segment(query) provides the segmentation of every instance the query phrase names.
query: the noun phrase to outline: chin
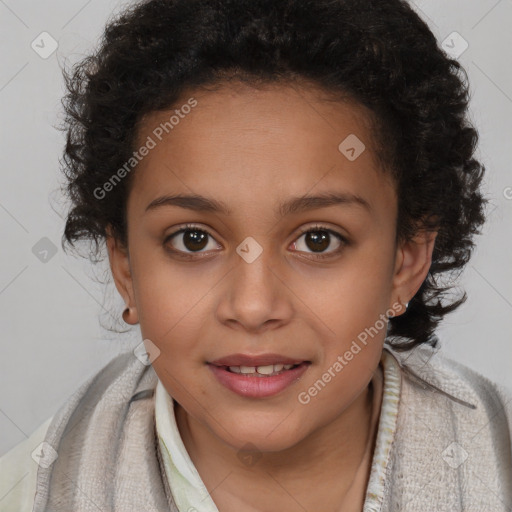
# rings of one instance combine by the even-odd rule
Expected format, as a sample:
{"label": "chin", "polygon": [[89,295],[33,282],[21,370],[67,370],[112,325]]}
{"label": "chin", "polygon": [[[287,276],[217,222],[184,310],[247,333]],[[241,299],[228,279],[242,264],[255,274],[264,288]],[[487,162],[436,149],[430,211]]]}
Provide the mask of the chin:
{"label": "chin", "polygon": [[282,418],[275,421],[270,425],[266,422],[263,424],[255,422],[245,428],[241,426],[235,429],[231,428],[229,432],[229,438],[226,431],[222,429],[215,433],[221,437],[222,441],[227,444],[236,451],[251,451],[264,453],[267,452],[280,452],[291,448],[296,444],[302,440],[296,428],[292,433],[289,428],[285,429],[276,428],[282,420]]}

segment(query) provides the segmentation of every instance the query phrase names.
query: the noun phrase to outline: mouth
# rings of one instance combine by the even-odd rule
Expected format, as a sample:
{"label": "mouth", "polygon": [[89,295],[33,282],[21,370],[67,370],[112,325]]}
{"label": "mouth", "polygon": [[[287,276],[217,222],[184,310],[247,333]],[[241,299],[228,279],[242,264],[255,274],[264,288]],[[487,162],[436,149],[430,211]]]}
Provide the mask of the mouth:
{"label": "mouth", "polygon": [[[207,362],[210,364],[227,367],[253,368],[262,367],[273,365],[277,366],[282,365],[287,367],[311,361],[304,360],[301,358],[294,358],[280,354],[270,353],[257,354],[240,353],[236,353]],[[278,371],[282,369],[281,367]]]}
{"label": "mouth", "polygon": [[274,376],[282,374],[287,371],[298,367],[302,364],[307,364],[310,362],[304,361],[306,362],[294,364],[281,364],[283,363],[257,366],[234,366],[220,365],[219,367],[231,373],[234,373],[242,376],[255,377],[261,377],[261,378]]}
{"label": "mouth", "polygon": [[207,365],[212,372],[217,381],[226,388],[239,395],[248,398],[263,398],[275,395],[281,392],[300,379],[308,369],[311,363],[310,361],[304,361],[294,364],[279,364],[259,366],[234,366],[220,365],[209,363]]}

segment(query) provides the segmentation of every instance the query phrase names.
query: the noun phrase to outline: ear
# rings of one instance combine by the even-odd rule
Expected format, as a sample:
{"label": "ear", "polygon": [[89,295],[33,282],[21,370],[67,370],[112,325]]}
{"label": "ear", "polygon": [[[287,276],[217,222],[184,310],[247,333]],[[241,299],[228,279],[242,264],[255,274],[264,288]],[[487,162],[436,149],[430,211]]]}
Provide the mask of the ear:
{"label": "ear", "polygon": [[419,289],[426,278],[431,265],[434,246],[438,231],[433,231],[419,230],[412,240],[403,243],[397,248],[395,262],[392,293],[395,306],[398,301],[402,306],[402,314],[406,309],[405,303],[409,302]]}
{"label": "ear", "polygon": [[108,226],[106,230],[107,234],[106,242],[111,270],[117,290],[122,297],[130,313],[127,317],[123,312],[123,318],[127,323],[132,324],[138,323],[138,317],[135,302],[128,250],[113,234],[111,226]]}

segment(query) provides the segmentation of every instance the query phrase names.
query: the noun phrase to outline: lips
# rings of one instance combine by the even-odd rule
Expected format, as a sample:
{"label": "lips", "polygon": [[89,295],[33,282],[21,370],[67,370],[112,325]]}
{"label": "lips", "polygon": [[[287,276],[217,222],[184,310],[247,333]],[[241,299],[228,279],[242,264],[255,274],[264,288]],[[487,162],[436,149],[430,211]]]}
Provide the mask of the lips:
{"label": "lips", "polygon": [[287,365],[295,365],[308,361],[298,358],[293,358],[278,354],[268,353],[266,354],[257,355],[239,354],[234,354],[214,360],[208,363],[217,366],[241,366],[252,367],[272,365],[280,364]]}
{"label": "lips", "polygon": [[270,375],[240,374],[229,371],[226,367],[213,364],[206,365],[219,383],[229,390],[245,398],[266,398],[277,395],[301,379],[305,372],[307,372],[310,364],[305,362],[287,370],[281,371],[274,375]]}

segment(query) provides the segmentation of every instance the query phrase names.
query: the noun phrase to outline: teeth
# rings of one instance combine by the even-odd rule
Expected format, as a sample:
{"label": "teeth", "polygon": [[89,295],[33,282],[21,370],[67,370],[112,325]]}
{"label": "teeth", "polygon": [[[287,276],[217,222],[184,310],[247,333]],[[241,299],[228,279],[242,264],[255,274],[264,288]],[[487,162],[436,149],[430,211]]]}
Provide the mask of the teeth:
{"label": "teeth", "polygon": [[280,364],[273,365],[268,365],[255,367],[243,366],[230,366],[229,369],[232,373],[250,374],[271,375],[282,370],[287,370],[291,369],[294,365],[290,364],[286,365]]}
{"label": "teeth", "polygon": [[256,370],[259,374],[268,375],[274,372],[274,366],[272,365],[267,365],[265,366],[258,366],[256,369]]}

